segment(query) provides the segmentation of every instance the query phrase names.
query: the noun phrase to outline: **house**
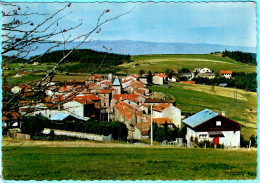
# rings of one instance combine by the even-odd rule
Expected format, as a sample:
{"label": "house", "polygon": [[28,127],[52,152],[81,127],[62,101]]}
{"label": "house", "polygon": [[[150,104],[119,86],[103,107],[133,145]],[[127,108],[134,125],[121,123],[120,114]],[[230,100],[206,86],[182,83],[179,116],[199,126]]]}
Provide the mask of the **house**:
{"label": "house", "polygon": [[208,68],[205,67],[205,68],[200,69],[199,74],[198,73],[197,77],[201,77],[211,79],[215,78],[215,73],[214,75],[213,71]]}
{"label": "house", "polygon": [[24,94],[25,93],[29,93],[31,91],[31,87],[26,85],[23,85],[19,86],[13,86],[15,87],[11,88],[11,92],[15,94],[20,93],[20,92]]}
{"label": "house", "polygon": [[195,74],[188,72],[190,73],[181,73],[177,74],[179,75],[179,80],[182,81],[186,81],[191,79],[194,75]]}
{"label": "house", "polygon": [[[133,136],[137,139],[145,139],[149,138],[149,136],[148,132],[151,126],[151,118],[149,116],[145,116],[141,119],[143,120],[135,125],[135,129],[133,133],[134,134]],[[152,121],[158,125],[163,127],[165,124],[166,123],[169,128],[173,128],[174,126],[171,120],[172,119],[166,118],[153,118]]]}
{"label": "house", "polygon": [[232,78],[232,74],[233,72],[229,70],[224,71],[226,70],[221,70],[220,72],[220,76],[225,77],[227,79],[231,79]]}
{"label": "house", "polygon": [[21,125],[21,119],[22,119],[19,114],[20,113],[14,112],[9,112],[3,111],[2,114],[2,134],[5,136],[9,136],[13,135],[11,133],[16,131],[16,132],[20,131]]}
{"label": "house", "polygon": [[155,118],[169,118],[174,125],[179,128],[181,128],[181,110],[178,108],[169,103],[162,103],[153,108],[153,113],[152,117]]}
{"label": "house", "polygon": [[70,100],[69,100],[63,104],[64,110],[68,111],[70,113],[80,117],[92,117],[99,118],[100,116],[100,98],[95,95],[86,95],[82,96],[76,96]]}
{"label": "house", "polygon": [[226,117],[224,113],[221,115],[208,109],[199,112],[189,117],[182,121],[187,125],[187,133],[186,135],[187,145],[190,146],[192,142],[191,141],[192,137],[194,140],[197,136],[199,142],[206,140],[213,141],[214,146],[218,145],[219,144],[224,144],[225,147],[240,147],[240,130],[243,125],[233,120]]}
{"label": "house", "polygon": [[205,68],[200,69],[200,72],[201,74],[212,73],[212,72],[209,68],[203,67]]}
{"label": "house", "polygon": [[172,76],[172,78],[168,78],[168,82],[169,81],[174,83],[177,82],[177,77],[176,76]]}
{"label": "house", "polygon": [[153,84],[159,85],[163,85],[164,83],[164,78],[162,76],[158,76],[157,75],[153,76],[152,80]]}
{"label": "house", "polygon": [[139,81],[143,83],[143,84],[147,84],[148,82],[147,81],[147,77],[145,76],[141,76],[140,78],[139,76]]}

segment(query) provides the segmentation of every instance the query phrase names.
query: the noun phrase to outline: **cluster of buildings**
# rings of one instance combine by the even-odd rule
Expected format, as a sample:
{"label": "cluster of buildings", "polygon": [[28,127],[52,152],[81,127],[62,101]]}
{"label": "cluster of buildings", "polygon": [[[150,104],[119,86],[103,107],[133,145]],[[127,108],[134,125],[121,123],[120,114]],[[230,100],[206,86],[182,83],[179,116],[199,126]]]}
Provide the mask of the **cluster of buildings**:
{"label": "cluster of buildings", "polygon": [[[147,82],[147,78],[138,74],[134,74],[120,77],[113,77],[110,73],[106,78],[103,76],[91,76],[84,80],[68,80],[61,86],[54,83],[48,83],[44,92],[45,94],[43,101],[19,101],[19,111],[15,112],[3,112],[3,128],[10,130],[2,132],[8,134],[12,130],[21,128],[21,116],[31,116],[40,115],[54,121],[63,121],[67,120],[74,121],[87,121],[91,119],[95,119],[101,121],[119,121],[123,123],[128,127],[128,139],[143,139],[148,138],[148,131],[151,125],[151,121],[160,125],[166,125],[170,128],[182,128],[182,122],[187,126],[187,132],[186,136],[187,144],[190,144],[192,138],[197,137],[199,141],[208,140],[214,141],[214,145],[222,143],[226,146],[238,147],[240,144],[240,128],[242,125],[226,117],[224,113],[221,115],[207,109],[183,120],[182,119],[181,111],[174,100],[168,100],[164,98],[152,98],[151,92],[146,86]],[[23,91],[27,91],[21,95],[30,93],[30,86],[16,86],[10,90],[16,94]],[[167,76],[163,73],[156,73],[153,77],[153,83],[165,82]],[[232,74],[232,72],[223,72],[228,78],[227,74]],[[204,68],[205,73],[211,71]]]}

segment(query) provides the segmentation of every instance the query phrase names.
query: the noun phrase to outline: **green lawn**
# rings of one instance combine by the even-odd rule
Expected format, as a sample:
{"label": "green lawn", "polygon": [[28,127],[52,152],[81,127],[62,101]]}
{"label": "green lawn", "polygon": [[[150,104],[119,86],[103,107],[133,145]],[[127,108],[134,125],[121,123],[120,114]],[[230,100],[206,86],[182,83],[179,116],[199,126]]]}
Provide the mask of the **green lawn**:
{"label": "green lawn", "polygon": [[7,78],[8,84],[18,84],[16,85],[20,84],[18,85],[27,84],[31,84],[29,83],[34,82],[42,78],[44,76],[40,75],[24,75],[21,77],[13,77]]}
{"label": "green lawn", "polygon": [[231,88],[215,87],[213,92],[212,90],[212,86],[204,85],[194,85],[175,83],[170,89],[167,85],[161,86],[153,86],[149,88],[154,92],[161,92],[167,95],[172,96],[176,99],[176,103],[180,105],[181,110],[184,112],[189,112],[196,113],[207,108],[221,114],[222,111],[225,111],[227,117],[237,121],[245,125],[242,129],[242,134],[248,139],[252,134],[256,135],[257,113],[256,114],[257,106],[257,97],[256,93],[252,92],[246,92],[243,90],[237,90],[237,94],[238,98],[237,102],[234,102],[234,89]]}
{"label": "green lawn", "polygon": [[215,71],[226,70],[232,70],[235,72],[256,72],[256,66],[251,66],[237,62],[231,59],[225,57],[221,57],[220,55],[207,54],[197,55],[196,54],[190,55],[185,54],[181,55],[143,55],[133,56],[130,58],[134,61],[130,63],[126,63],[122,65],[125,69],[127,69],[129,73],[138,73],[142,69],[147,72],[150,70],[153,72],[164,72],[167,68],[171,69],[184,68],[189,68],[191,71],[195,68],[207,67]]}
{"label": "green lawn", "polygon": [[191,180],[238,179],[256,179],[257,155],[256,151],[240,150],[193,149],[183,148],[102,148],[89,148],[83,147],[79,148],[47,147],[20,147],[19,149],[7,152],[3,151],[3,176],[5,180]]}

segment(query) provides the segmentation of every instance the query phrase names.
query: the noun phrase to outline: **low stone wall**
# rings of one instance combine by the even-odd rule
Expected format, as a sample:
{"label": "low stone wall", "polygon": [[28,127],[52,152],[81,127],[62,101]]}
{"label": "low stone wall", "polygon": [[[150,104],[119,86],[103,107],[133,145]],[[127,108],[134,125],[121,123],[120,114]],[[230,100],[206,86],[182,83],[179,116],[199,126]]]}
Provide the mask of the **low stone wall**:
{"label": "low stone wall", "polygon": [[[76,132],[61,130],[54,129],[54,134],[57,135],[65,136],[74,137],[85,139],[91,140],[102,141],[110,141],[112,140],[112,136],[111,134],[107,136],[102,135],[92,134],[86,133]],[[45,128],[42,133],[45,134],[49,134],[51,130],[52,129],[49,129]]]}

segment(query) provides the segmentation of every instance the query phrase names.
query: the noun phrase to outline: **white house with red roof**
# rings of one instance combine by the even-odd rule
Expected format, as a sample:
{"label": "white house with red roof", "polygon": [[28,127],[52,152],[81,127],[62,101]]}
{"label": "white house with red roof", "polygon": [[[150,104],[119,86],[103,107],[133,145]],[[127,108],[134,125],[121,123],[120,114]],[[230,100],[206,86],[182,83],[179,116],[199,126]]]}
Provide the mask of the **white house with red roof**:
{"label": "white house with red roof", "polygon": [[181,128],[181,110],[178,108],[169,103],[162,103],[153,108],[153,118],[167,118],[171,119],[171,120],[176,127]]}
{"label": "white house with red roof", "polygon": [[231,79],[232,77],[232,73],[234,73],[230,70],[221,70],[220,72],[220,76],[225,77],[227,79]]}

